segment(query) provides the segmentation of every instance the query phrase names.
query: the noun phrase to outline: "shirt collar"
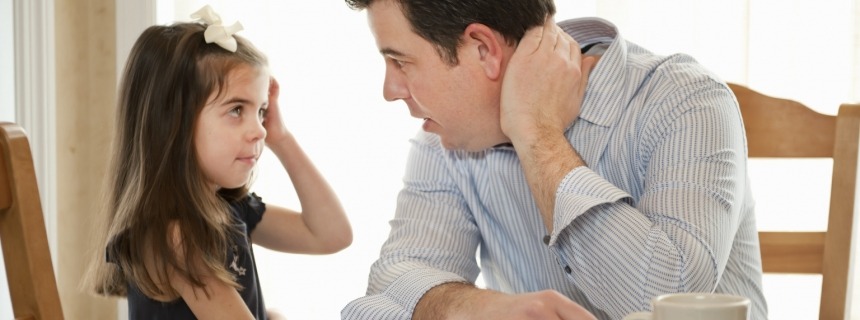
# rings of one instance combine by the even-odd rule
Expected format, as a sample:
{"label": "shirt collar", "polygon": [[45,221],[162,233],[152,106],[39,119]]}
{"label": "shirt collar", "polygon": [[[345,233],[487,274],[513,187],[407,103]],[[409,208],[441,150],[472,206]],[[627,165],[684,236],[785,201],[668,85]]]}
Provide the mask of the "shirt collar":
{"label": "shirt collar", "polygon": [[565,32],[569,34],[583,47],[594,43],[603,42],[611,42],[617,37],[618,33],[617,28],[610,22],[601,18],[593,17],[588,17],[565,20],[557,23]]}
{"label": "shirt collar", "polygon": [[599,61],[590,74],[585,97],[583,101],[579,118],[595,124],[608,127],[615,123],[623,108],[615,107],[623,102],[625,94],[625,79],[627,55],[627,45],[620,35],[615,25],[608,21],[597,17],[588,17],[567,20],[557,23],[561,28],[575,39],[582,47],[597,43],[606,43],[610,45],[602,55]]}

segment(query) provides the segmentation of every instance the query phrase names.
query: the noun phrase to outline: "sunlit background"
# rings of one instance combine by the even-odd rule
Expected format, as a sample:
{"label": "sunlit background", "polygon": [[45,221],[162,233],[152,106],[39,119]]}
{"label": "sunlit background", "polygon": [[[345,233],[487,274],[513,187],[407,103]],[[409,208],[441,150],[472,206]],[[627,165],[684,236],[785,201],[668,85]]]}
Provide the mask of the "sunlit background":
{"label": "sunlit background", "polygon": [[[352,11],[341,1],[238,1],[158,0],[158,24],[189,20],[188,16],[205,4],[211,4],[227,24],[240,20],[246,29],[240,33],[269,55],[271,68],[281,85],[281,103],[285,121],[340,197],[354,228],[354,245],[337,254],[324,256],[282,254],[255,247],[266,305],[281,310],[289,319],[337,319],[342,306],[365,293],[368,271],[387,235],[404,169],[409,139],[420,127],[420,121],[410,117],[402,102],[388,103],[382,99],[383,61],[376,48],[363,12]],[[598,16],[615,22],[624,37],[660,54],[688,53],[729,81],[744,84],[767,94],[795,99],[822,113],[835,114],[840,103],[860,100],[860,17],[859,0],[788,1],[766,0],[646,0],[556,0],[558,21],[573,17]],[[829,194],[829,160],[808,160],[805,170],[789,169],[780,161],[750,161],[760,229],[776,230],[820,230],[826,227],[826,210]],[[820,276],[767,276],[764,284],[772,319],[817,319]],[[253,188],[268,203],[300,208],[289,178],[270,152],[260,161],[259,176]],[[806,180],[806,189],[775,189],[782,181]],[[0,320],[7,308],[0,300]],[[118,52],[122,60],[128,52]]]}

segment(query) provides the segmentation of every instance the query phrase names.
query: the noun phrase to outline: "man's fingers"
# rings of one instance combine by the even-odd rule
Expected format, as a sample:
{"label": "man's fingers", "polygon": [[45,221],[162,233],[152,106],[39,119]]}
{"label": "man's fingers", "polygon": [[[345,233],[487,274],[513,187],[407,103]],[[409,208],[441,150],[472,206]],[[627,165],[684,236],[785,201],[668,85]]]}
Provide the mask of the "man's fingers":
{"label": "man's fingers", "polygon": [[597,62],[597,57],[593,56],[585,56],[582,61],[582,68],[581,66],[582,73],[586,76],[588,76],[595,66]]}
{"label": "man's fingers", "polygon": [[556,311],[560,319],[567,320],[597,320],[591,313],[586,310],[581,306],[569,300],[567,300],[559,304]]}
{"label": "man's fingers", "polygon": [[518,45],[517,51],[522,51],[530,54],[534,52],[538,49],[541,44],[544,34],[545,30],[545,26],[537,26],[527,30],[525,34],[521,40]]}
{"label": "man's fingers", "polygon": [[543,25],[536,26],[526,31],[523,37],[518,44],[518,51],[522,51],[528,55],[538,51],[541,46],[549,46],[555,50],[562,52],[566,52],[569,48],[561,48],[566,46],[573,39],[564,32],[561,28],[557,26],[553,18],[549,15],[545,20]]}
{"label": "man's fingers", "polygon": [[584,56],[582,59],[580,68],[581,76],[579,83],[579,89],[583,94],[583,98],[586,91],[590,76],[590,74],[597,62],[597,58],[593,56]]}
{"label": "man's fingers", "polygon": [[594,56],[584,56],[581,65],[581,80],[580,82],[584,91],[588,81],[591,72],[597,64],[598,58]]}
{"label": "man's fingers", "polygon": [[570,57],[571,60],[575,60],[575,56],[580,55],[581,55],[580,50],[581,52],[581,49],[578,42],[572,37],[562,29],[559,26],[560,32],[560,34],[562,34],[569,46],[570,47],[569,51]]}
{"label": "man's fingers", "polygon": [[553,17],[551,16],[547,16],[543,25],[544,28],[550,30],[554,30],[556,27],[557,29],[557,24],[555,22]]}
{"label": "man's fingers", "polygon": [[575,61],[577,57],[575,51],[578,51],[573,48],[573,44],[571,43],[563,36],[564,32],[559,29],[557,33],[555,49],[561,57],[569,57],[570,59]]}
{"label": "man's fingers", "polygon": [[543,37],[543,41],[542,45],[550,45],[553,49],[557,48],[558,44],[561,42],[559,38],[558,26],[554,23],[554,19],[551,17],[547,17],[543,26],[544,31]]}

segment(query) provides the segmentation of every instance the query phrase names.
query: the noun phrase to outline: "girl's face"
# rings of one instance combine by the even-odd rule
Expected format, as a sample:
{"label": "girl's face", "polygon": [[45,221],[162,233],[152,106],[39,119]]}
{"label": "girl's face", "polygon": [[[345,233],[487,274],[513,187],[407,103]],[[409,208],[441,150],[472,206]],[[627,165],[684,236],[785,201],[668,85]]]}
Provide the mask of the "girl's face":
{"label": "girl's face", "polygon": [[224,90],[219,97],[213,92],[197,119],[194,142],[200,167],[214,190],[221,188],[238,188],[248,183],[252,171],[263,149],[266,133],[262,123],[268,103],[269,75],[267,69],[242,65],[232,70],[228,76]]}

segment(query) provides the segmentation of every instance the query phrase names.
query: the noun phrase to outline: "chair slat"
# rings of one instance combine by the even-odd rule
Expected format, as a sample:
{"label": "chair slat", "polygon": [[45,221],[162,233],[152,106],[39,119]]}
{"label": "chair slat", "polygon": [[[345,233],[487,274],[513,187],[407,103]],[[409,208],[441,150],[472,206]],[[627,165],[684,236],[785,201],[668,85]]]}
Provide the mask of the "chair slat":
{"label": "chair slat", "polygon": [[11,299],[13,315],[18,319],[64,319],[53,269],[32,157],[27,136],[22,128],[12,123],[0,123],[0,237]]}
{"label": "chair slat", "polygon": [[828,210],[822,209],[821,213],[828,216],[828,226],[826,232],[759,232],[763,271],[773,273],[795,273],[822,274],[822,288],[818,319],[841,320],[845,319],[849,267],[852,254],[850,250],[857,182],[858,150],[860,143],[860,105],[843,104],[837,116],[820,114],[797,102],[768,96],[737,84],[728,84],[736,96],[743,119],[746,132],[749,157],[803,158],[816,157],[833,158],[831,196]]}
{"label": "chair slat", "polygon": [[787,273],[820,274],[822,271],[822,264],[824,252],[825,232],[759,232],[759,238],[761,247],[763,271],[771,273]]}

